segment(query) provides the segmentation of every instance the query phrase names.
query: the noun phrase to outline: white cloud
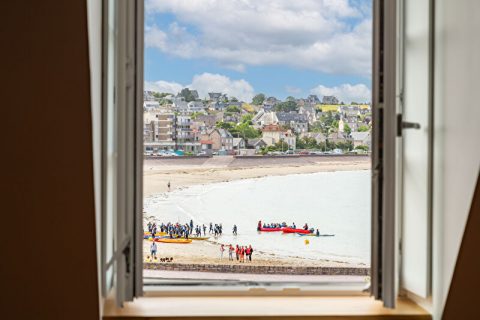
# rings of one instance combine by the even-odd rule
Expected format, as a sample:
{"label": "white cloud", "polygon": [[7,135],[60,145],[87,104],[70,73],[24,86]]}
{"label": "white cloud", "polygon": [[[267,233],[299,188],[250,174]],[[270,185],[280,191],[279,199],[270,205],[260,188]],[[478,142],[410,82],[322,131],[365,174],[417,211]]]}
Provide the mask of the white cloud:
{"label": "white cloud", "polygon": [[147,46],[156,48],[168,54],[184,58],[206,58],[215,60],[221,65],[236,70],[243,71],[245,66],[272,65],[278,64],[330,73],[337,73],[369,75],[371,60],[371,20],[364,7],[365,4],[354,6],[347,0],[228,0],[147,0],[146,11],[151,18],[157,13],[169,13],[174,15],[177,21],[162,29],[154,25],[147,27],[145,39]]}
{"label": "white cloud", "polygon": [[237,80],[233,80],[223,75],[207,73],[202,73],[204,74],[194,76],[190,87],[198,90],[200,96],[207,96],[209,92],[217,92],[226,93],[230,97],[235,97],[242,101],[251,101],[254,95],[254,89],[247,81],[243,79]]}
{"label": "white cloud", "polygon": [[337,97],[341,101],[346,103],[355,102],[371,102],[371,91],[366,85],[362,84],[350,85],[352,84],[341,84],[343,85],[332,87],[328,87],[320,85],[310,90],[311,94],[316,94],[322,96],[329,95],[333,95]]}
{"label": "white cloud", "polygon": [[150,82],[146,81],[144,85],[146,90],[176,94],[181,91],[181,89],[186,87],[197,90],[201,98],[208,96],[208,92],[219,92],[227,94],[230,97],[235,97],[242,101],[251,101],[254,95],[254,89],[245,79],[233,80],[228,77],[218,74],[204,73],[199,75],[194,76],[191,83],[184,85],[174,82],[162,81]]}
{"label": "white cloud", "polygon": [[166,93],[177,94],[184,87],[180,84],[175,82],[159,81],[151,82],[145,81],[144,85],[144,89],[149,91],[153,91],[161,93]]}

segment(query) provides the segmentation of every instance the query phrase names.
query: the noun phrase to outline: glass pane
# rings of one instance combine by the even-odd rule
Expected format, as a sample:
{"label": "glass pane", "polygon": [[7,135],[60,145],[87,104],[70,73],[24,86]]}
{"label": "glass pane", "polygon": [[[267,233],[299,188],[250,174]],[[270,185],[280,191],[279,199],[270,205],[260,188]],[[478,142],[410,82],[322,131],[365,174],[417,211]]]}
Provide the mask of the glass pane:
{"label": "glass pane", "polygon": [[321,283],[332,281],[352,281],[364,284],[368,279],[370,259],[370,211],[371,77],[372,0],[349,1],[309,1],[298,3],[290,1],[226,1],[190,2],[171,0],[145,1],[144,177],[144,278],[193,280],[227,280],[236,283],[256,282],[284,283],[288,282]]}

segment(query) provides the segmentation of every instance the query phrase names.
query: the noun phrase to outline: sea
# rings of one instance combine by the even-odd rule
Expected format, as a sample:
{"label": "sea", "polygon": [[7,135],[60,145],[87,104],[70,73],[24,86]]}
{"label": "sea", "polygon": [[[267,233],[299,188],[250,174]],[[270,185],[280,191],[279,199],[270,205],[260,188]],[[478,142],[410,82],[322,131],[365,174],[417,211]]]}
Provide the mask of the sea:
{"label": "sea", "polygon": [[[368,169],[358,171],[342,171],[284,175],[192,186],[166,193],[154,195],[144,199],[144,216],[149,217],[153,216],[160,222],[186,223],[192,219],[195,225],[214,223],[223,224],[223,235],[214,241],[225,244],[252,245],[255,251],[282,257],[297,257],[312,260],[323,260],[370,265],[371,206],[371,173]],[[289,225],[295,224],[300,229],[306,222],[309,227],[318,228],[321,234],[331,234],[335,236],[321,237],[308,237],[278,232],[257,232],[256,228],[259,220],[263,222],[285,222]],[[233,235],[232,230],[234,223],[238,228],[238,236]],[[307,238],[309,243],[304,243]]]}

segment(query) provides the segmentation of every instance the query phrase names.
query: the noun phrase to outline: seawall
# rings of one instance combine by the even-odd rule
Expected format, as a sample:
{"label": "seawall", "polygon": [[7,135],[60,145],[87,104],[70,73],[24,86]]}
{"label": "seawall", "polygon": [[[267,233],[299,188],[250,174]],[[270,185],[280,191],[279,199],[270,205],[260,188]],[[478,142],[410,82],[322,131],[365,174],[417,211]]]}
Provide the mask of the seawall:
{"label": "seawall", "polygon": [[300,275],[337,275],[360,276],[366,276],[370,275],[370,268],[364,267],[316,267],[278,266],[256,266],[245,264],[219,265],[213,264],[191,264],[169,263],[154,263],[148,262],[144,264],[144,269],[155,270],[178,271],[210,272],[227,273],[238,273],[261,274],[277,274]]}

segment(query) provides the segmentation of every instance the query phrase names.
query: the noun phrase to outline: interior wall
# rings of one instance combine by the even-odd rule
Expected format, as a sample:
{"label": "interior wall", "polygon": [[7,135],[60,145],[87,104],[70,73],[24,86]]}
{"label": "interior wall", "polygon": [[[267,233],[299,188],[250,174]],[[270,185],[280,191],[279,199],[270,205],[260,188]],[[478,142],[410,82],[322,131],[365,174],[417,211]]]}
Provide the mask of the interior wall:
{"label": "interior wall", "polygon": [[25,0],[21,1],[2,1],[0,5],[0,37],[3,41],[0,56],[2,63],[0,94],[2,105],[1,127],[2,169],[0,183],[2,230],[0,273],[2,277],[0,306],[3,319],[98,319],[99,315],[95,221],[91,98],[86,0]]}
{"label": "interior wall", "polygon": [[478,16],[480,9],[480,1],[462,0],[435,1],[435,49],[434,142],[434,178],[433,221],[434,225],[433,254],[433,297],[435,313],[439,319],[447,296],[464,231],[480,166],[480,145],[478,141],[480,130],[478,123],[480,112],[476,96],[480,87],[480,38],[478,34],[480,23]]}

